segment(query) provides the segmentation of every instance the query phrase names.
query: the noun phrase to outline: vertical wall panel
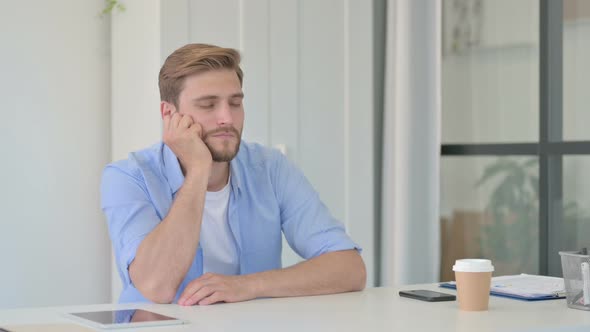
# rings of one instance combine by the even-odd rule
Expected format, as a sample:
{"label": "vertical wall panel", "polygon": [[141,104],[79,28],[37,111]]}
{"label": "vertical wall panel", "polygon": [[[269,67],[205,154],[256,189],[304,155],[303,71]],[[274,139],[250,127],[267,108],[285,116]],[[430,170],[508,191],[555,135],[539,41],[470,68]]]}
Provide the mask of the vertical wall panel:
{"label": "vertical wall panel", "polygon": [[340,0],[300,0],[301,14],[299,27],[301,56],[300,63],[300,129],[299,143],[300,164],[306,175],[320,193],[322,199],[338,219],[345,220],[344,181],[344,121],[345,99],[343,95],[344,87],[344,34],[343,30],[344,18],[344,3]]}
{"label": "vertical wall panel", "polygon": [[[299,114],[299,37],[299,13],[298,0],[270,0],[269,21],[270,47],[269,52],[270,68],[269,79],[271,83],[269,87],[270,97],[270,146],[284,146],[287,157],[297,163],[299,159],[298,132]],[[292,251],[287,242],[283,238],[283,253],[282,258],[283,266],[293,265],[302,260],[297,254]]]}
{"label": "vertical wall panel", "polygon": [[166,0],[165,4],[161,4],[161,9],[160,13],[161,17],[161,35],[160,39],[161,49],[161,60],[162,64],[169,55],[175,50],[184,45],[190,42],[189,34],[190,32],[189,18],[190,14],[190,0]]}
{"label": "vertical wall panel", "polygon": [[365,0],[347,0],[347,48],[345,52],[348,56],[347,66],[348,78],[344,93],[348,106],[348,125],[346,129],[347,140],[346,153],[347,177],[346,199],[345,203],[348,231],[363,248],[363,257],[369,272],[367,282],[368,286],[374,283],[375,258],[375,220],[374,201],[375,197],[374,150],[374,125],[373,70],[373,38],[369,38],[373,33],[372,6],[368,5]]}
{"label": "vertical wall panel", "polygon": [[126,158],[129,152],[138,150],[155,143],[161,139],[161,122],[159,112],[159,104],[160,100],[157,80],[160,67],[160,7],[159,0],[128,0],[126,11],[112,16],[111,52],[112,62],[111,68],[112,84],[111,112],[112,140],[111,144],[113,161]]}
{"label": "vertical wall panel", "polygon": [[298,24],[299,20],[298,0],[270,1],[270,82],[275,84],[270,84],[270,108],[271,112],[270,123],[270,144],[274,145],[281,144],[285,146],[288,157],[295,162],[299,161],[298,150],[299,96],[299,28]]}
{"label": "vertical wall panel", "polygon": [[[126,12],[112,14],[111,27],[111,81],[112,86],[111,109],[111,160],[118,160],[127,158],[128,153],[142,149],[161,140],[161,122],[159,108],[158,74],[161,62],[160,35],[161,31],[160,0],[126,0]],[[112,260],[112,300],[116,303],[122,289],[120,278],[117,272],[114,260]],[[106,222],[102,223],[106,230]]]}
{"label": "vertical wall panel", "polygon": [[0,32],[2,75],[0,82],[0,94],[3,118],[0,124],[0,148],[2,161],[0,165],[0,200],[2,204],[2,220],[0,224],[0,308],[76,305],[108,302],[110,285],[110,245],[103,216],[100,210],[98,188],[103,167],[110,159],[110,36],[109,22],[96,17],[104,5],[104,1],[55,0],[51,1],[3,1],[0,13]]}
{"label": "vertical wall panel", "polygon": [[241,25],[240,42],[243,61],[242,68],[245,74],[244,89],[245,122],[244,139],[266,145],[270,144],[269,133],[269,102],[270,98],[269,87],[270,83],[269,70],[270,65],[269,52],[269,0],[241,0]]}
{"label": "vertical wall panel", "polygon": [[[204,43],[208,43],[226,47],[239,48],[240,21],[239,4],[239,0],[189,0],[189,38],[191,42]],[[166,1],[160,0],[164,6]]]}

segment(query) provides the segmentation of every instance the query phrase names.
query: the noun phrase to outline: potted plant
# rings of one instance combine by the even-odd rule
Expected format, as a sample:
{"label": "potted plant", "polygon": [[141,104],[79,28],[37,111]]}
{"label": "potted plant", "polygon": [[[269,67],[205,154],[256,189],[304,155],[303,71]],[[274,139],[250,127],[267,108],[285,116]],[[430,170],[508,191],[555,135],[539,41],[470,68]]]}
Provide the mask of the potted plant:
{"label": "potted plant", "polygon": [[[538,274],[539,240],[539,193],[538,158],[532,158],[520,161],[509,158],[499,158],[485,168],[482,175],[475,185],[478,189],[486,185],[494,185],[485,211],[489,216],[481,227],[480,239],[483,257],[493,259],[498,275],[525,273]],[[581,225],[590,225],[590,217],[574,202],[565,202],[557,207],[561,209],[562,222],[561,226],[566,240],[575,239]]]}
{"label": "potted plant", "polygon": [[538,252],[539,190],[538,163],[536,158],[527,159],[521,162],[508,158],[500,158],[486,167],[482,175],[475,185],[478,189],[487,184],[495,184],[491,192],[486,209],[488,217],[482,226],[480,235],[482,252],[485,257],[493,260],[496,267],[497,274],[537,273]]}

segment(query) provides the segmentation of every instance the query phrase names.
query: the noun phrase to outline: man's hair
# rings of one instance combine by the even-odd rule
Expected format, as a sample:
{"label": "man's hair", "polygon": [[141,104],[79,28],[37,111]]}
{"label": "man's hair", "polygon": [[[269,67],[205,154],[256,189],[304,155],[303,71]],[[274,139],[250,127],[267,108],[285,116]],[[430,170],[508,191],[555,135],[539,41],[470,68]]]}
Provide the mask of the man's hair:
{"label": "man's hair", "polygon": [[178,49],[168,56],[159,73],[159,87],[161,100],[173,103],[178,109],[178,98],[184,86],[184,82],[186,77],[203,72],[213,70],[227,69],[234,70],[237,75],[241,86],[243,81],[243,73],[240,67],[240,55],[237,50],[230,48],[224,48],[212,45],[204,44],[188,44]]}

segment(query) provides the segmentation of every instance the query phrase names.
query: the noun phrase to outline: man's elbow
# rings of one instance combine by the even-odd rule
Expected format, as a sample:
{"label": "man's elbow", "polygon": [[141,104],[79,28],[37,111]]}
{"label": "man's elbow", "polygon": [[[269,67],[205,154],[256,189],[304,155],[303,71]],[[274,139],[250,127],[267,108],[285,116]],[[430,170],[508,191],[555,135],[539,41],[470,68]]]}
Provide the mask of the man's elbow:
{"label": "man's elbow", "polygon": [[172,303],[176,295],[176,290],[170,287],[163,286],[163,285],[152,282],[148,282],[141,285],[136,285],[136,287],[141,294],[147,299],[152,302],[160,304],[167,304]]}
{"label": "man's elbow", "polygon": [[160,304],[166,304],[171,303],[175,298],[178,285],[174,287],[163,280],[159,280],[149,273],[139,270],[134,260],[129,267],[129,276],[134,287],[147,299],[152,302]]}
{"label": "man's elbow", "polygon": [[135,271],[130,271],[131,280],[136,289],[147,299],[152,302],[160,304],[165,304],[172,303],[176,295],[176,291],[173,287],[167,286],[163,283],[156,280],[145,278],[139,278],[136,274],[132,273]]}
{"label": "man's elbow", "polygon": [[347,278],[345,278],[346,282],[343,286],[345,291],[360,291],[364,289],[366,285],[366,281],[367,277],[366,267],[363,259],[361,255],[355,250],[351,250],[343,253],[344,257],[346,257],[346,262],[343,264],[346,264],[346,269],[342,271],[346,274]]}
{"label": "man's elbow", "polygon": [[352,291],[359,291],[363,290],[366,286],[366,280],[367,276],[365,263],[364,262],[362,258],[359,253],[358,257],[358,261],[357,264],[359,266],[355,269],[357,273],[353,273],[354,277],[352,283]]}

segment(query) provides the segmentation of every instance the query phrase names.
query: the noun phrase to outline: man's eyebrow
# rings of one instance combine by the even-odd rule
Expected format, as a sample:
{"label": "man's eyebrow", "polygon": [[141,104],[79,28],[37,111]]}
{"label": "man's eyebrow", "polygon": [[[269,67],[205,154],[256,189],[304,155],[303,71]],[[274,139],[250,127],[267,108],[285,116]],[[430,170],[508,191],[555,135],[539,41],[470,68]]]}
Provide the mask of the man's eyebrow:
{"label": "man's eyebrow", "polygon": [[218,96],[212,95],[207,95],[203,96],[193,99],[193,102],[205,101],[206,100],[214,100],[219,98]]}
{"label": "man's eyebrow", "polygon": [[[204,96],[203,96],[193,99],[193,102],[207,101],[212,100],[220,99],[220,97],[216,95],[206,95]],[[241,92],[239,93],[237,93],[230,95],[230,98],[244,98],[244,94]]]}

